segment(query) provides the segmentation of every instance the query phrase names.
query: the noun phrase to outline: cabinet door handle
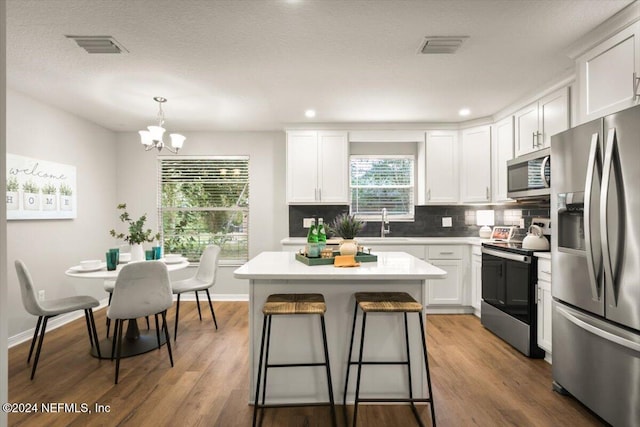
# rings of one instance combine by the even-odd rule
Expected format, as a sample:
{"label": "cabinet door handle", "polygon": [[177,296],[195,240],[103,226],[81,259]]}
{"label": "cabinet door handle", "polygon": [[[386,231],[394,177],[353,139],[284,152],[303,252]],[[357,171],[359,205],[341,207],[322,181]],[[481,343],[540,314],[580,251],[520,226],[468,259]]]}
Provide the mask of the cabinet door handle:
{"label": "cabinet door handle", "polygon": [[318,201],[318,188],[315,188],[314,191],[314,200]]}
{"label": "cabinet door handle", "polygon": [[486,190],[486,199],[489,200],[490,196],[489,192],[489,188],[487,185]]}
{"label": "cabinet door handle", "polygon": [[537,147],[537,141],[536,143],[537,136],[535,131],[533,132],[532,133],[532,147]]}
{"label": "cabinet door handle", "polygon": [[640,77],[638,77],[636,72],[634,72],[633,75],[633,88],[634,98],[638,98],[640,95],[638,92],[638,90],[640,86]]}
{"label": "cabinet door handle", "polygon": [[441,252],[443,251],[439,252],[440,255],[450,255],[455,253],[452,251]]}
{"label": "cabinet door handle", "polygon": [[541,270],[541,273],[543,273],[551,275],[551,271],[549,271]]}
{"label": "cabinet door handle", "polygon": [[321,193],[322,189],[320,187],[318,190],[319,197],[318,198],[319,201],[322,201],[322,191]]}
{"label": "cabinet door handle", "polygon": [[427,191],[427,200],[431,200],[431,190],[430,187]]}

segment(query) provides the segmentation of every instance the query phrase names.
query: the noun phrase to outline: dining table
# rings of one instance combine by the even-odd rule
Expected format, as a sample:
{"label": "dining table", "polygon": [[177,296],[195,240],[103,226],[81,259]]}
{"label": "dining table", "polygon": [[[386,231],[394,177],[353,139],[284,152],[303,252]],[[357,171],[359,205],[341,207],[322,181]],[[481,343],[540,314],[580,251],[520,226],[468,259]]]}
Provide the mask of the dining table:
{"label": "dining table", "polygon": [[[137,323],[137,319],[129,319],[126,332],[122,344],[122,352],[121,357],[129,357],[148,352],[158,348],[158,340],[156,330],[151,328],[144,330],[140,330]],[[126,263],[120,262],[117,266],[116,270],[107,270],[105,261],[94,268],[84,268],[79,265],[71,267],[65,271],[65,274],[70,277],[85,279],[117,280],[118,275]],[[166,264],[168,272],[172,272],[184,269],[188,267],[190,262],[185,258],[170,260],[162,259]],[[111,359],[112,338],[106,337],[100,341],[101,355],[103,359]],[[160,345],[164,345],[166,342],[164,334],[160,333]],[[96,348],[92,346],[91,353],[94,357],[99,357]],[[130,261],[133,262],[147,262],[145,261]]]}

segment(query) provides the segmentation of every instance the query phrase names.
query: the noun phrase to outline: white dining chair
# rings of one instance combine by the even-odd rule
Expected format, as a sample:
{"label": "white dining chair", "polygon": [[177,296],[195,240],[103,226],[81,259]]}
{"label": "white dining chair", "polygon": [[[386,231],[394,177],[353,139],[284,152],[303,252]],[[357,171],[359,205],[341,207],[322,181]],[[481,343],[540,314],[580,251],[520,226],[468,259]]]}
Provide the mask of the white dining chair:
{"label": "white dining chair", "polygon": [[177,337],[179,315],[180,299],[181,293],[191,292],[195,293],[199,317],[201,321],[202,318],[198,294],[199,291],[205,291],[216,330],[218,327],[210,295],[209,290],[215,283],[220,252],[220,247],[215,245],[210,245],[205,248],[200,258],[198,269],[195,276],[188,279],[172,282],[172,288],[173,294],[177,295],[174,335],[174,341]]}
{"label": "white dining chair", "polygon": [[35,344],[39,334],[39,338],[34,361],[31,373],[31,380],[33,380],[36,370],[40,355],[48,320],[58,315],[72,312],[78,310],[84,310],[85,318],[91,346],[92,348],[95,344],[97,354],[100,359],[101,355],[92,308],[99,306],[99,301],[93,297],[81,295],[42,301],[38,301],[31,276],[25,264],[20,260],[15,260],[15,266],[20,286],[23,306],[28,313],[38,317],[28,356],[27,363],[30,362]]}
{"label": "white dining chair", "polygon": [[[165,334],[167,348],[171,365],[173,368],[173,360],[169,334],[166,319],[166,311],[172,304],[172,297],[171,286],[166,265],[161,261],[146,261],[126,264],[119,273],[113,290],[111,304],[108,309],[107,315],[110,319],[115,321],[114,328],[112,358],[116,356],[115,384],[118,383],[119,370],[123,336],[123,324],[125,320],[134,319],[154,315],[158,326],[158,315],[163,316],[162,328]],[[158,348],[160,348],[160,331],[156,329]]]}

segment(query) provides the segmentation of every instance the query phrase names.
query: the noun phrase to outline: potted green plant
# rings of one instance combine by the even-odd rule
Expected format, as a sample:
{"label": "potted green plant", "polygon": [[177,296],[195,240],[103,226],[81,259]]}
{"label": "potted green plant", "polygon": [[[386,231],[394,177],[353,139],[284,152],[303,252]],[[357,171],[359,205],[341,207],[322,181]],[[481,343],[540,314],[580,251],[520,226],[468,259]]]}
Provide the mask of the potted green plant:
{"label": "potted green plant", "polygon": [[39,188],[33,181],[29,180],[22,185],[23,190],[24,204],[24,209],[29,210],[40,210],[40,201]]}
{"label": "potted green plant", "polygon": [[357,252],[357,245],[354,239],[366,224],[365,222],[358,219],[354,216],[347,213],[343,213],[338,216],[329,224],[328,229],[332,234],[342,237],[342,241],[340,247],[340,251],[341,255],[355,255]]}
{"label": "potted green plant", "polygon": [[129,214],[126,210],[126,203],[117,205],[117,209],[122,211],[119,217],[122,222],[128,224],[128,234],[122,233],[117,233],[114,229],[110,230],[111,236],[118,239],[122,239],[131,245],[131,261],[144,260],[144,250],[142,246],[143,242],[152,242],[160,239],[160,233],[153,234],[153,230],[149,228],[143,229],[147,218],[146,213],[136,220],[132,220]]}
{"label": "potted green plant", "polygon": [[56,197],[55,197],[57,190],[56,186],[51,183],[48,183],[43,186],[42,191],[43,196],[44,194],[43,209],[46,210],[56,210],[57,207],[56,202]]}
{"label": "potted green plant", "polygon": [[18,196],[19,184],[17,178],[12,176],[13,177],[8,178],[6,184],[6,201],[7,209],[16,210],[18,209]]}
{"label": "potted green plant", "polygon": [[59,188],[60,200],[60,210],[72,210],[72,196],[73,192],[70,186],[65,183],[61,183]]}

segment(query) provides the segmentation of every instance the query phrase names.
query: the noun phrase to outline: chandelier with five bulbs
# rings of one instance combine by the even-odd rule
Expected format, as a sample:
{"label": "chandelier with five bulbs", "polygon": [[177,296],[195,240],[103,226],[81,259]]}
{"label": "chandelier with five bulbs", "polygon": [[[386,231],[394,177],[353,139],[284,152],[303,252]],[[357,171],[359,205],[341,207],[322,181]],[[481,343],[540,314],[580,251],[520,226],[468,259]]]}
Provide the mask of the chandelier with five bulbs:
{"label": "chandelier with five bulbs", "polygon": [[186,138],[186,137],[180,134],[173,133],[169,135],[170,139],[170,146],[165,144],[163,140],[163,136],[165,132],[165,128],[163,127],[165,119],[162,104],[168,101],[163,97],[154,97],[153,99],[158,102],[159,108],[157,117],[158,119],[158,126],[148,126],[146,130],[139,131],[141,142],[147,152],[155,147],[160,152],[164,148],[175,154],[181,149]]}

